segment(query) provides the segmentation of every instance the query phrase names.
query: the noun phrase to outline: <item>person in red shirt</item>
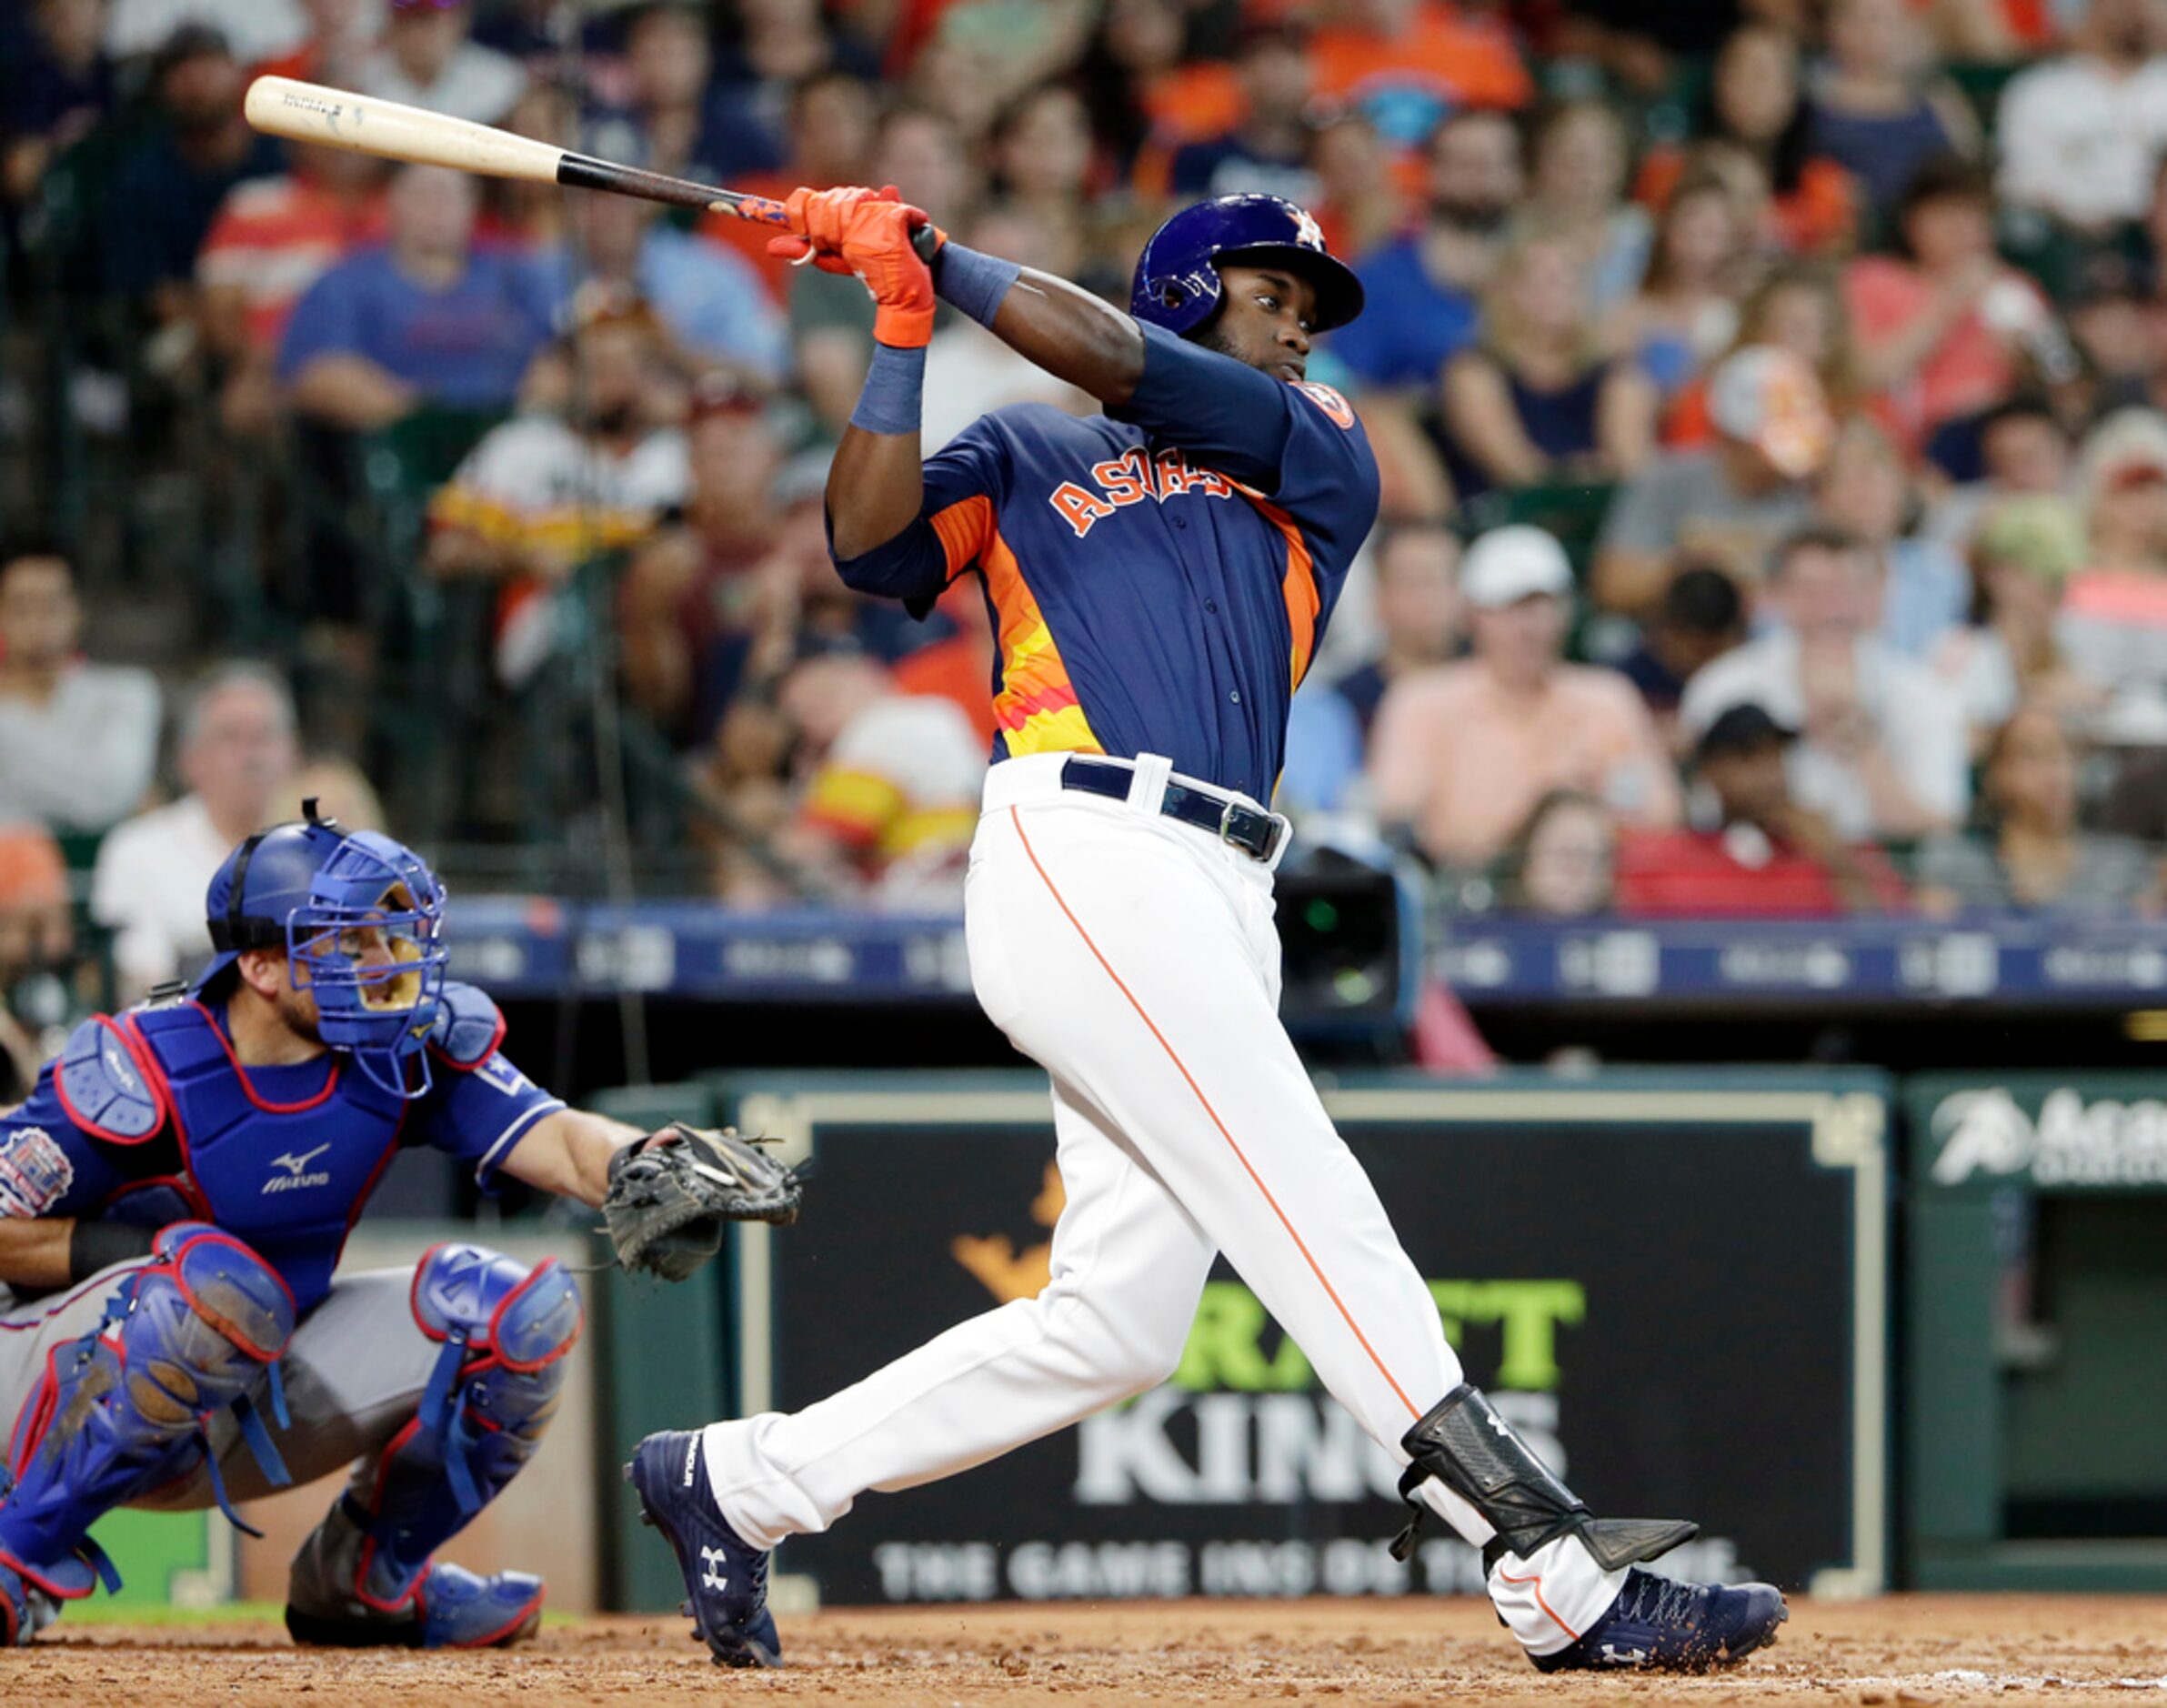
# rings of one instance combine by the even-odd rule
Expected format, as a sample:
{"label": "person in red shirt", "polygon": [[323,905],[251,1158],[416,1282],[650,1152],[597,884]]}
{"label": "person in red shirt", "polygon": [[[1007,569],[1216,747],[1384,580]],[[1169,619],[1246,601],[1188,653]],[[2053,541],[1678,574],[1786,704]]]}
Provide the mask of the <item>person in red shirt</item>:
{"label": "person in red shirt", "polygon": [[1824,817],[1791,800],[1784,764],[1784,751],[1796,736],[1755,703],[1732,707],[1715,720],[1694,750],[1694,779],[1713,799],[1718,820],[1714,829],[1621,830],[1615,877],[1618,912],[1637,917],[1817,917],[1897,910],[1907,903],[1902,881],[1879,849],[1847,845]]}

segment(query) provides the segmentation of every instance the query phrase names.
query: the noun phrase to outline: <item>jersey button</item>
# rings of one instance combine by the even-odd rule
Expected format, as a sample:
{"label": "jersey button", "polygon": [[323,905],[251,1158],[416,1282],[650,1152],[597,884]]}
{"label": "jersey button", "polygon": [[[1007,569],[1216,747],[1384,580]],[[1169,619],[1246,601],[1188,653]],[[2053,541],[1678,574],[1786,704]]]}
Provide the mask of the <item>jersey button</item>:
{"label": "jersey button", "polygon": [[1186,518],[1177,515],[1173,519],[1173,524],[1176,528],[1185,530],[1187,527]]}
{"label": "jersey button", "polygon": [[1209,613],[1217,614],[1219,608],[1215,599],[1207,598],[1206,608]]}
{"label": "jersey button", "polygon": [[1229,697],[1230,702],[1239,705],[1241,698],[1239,690],[1230,690]]}

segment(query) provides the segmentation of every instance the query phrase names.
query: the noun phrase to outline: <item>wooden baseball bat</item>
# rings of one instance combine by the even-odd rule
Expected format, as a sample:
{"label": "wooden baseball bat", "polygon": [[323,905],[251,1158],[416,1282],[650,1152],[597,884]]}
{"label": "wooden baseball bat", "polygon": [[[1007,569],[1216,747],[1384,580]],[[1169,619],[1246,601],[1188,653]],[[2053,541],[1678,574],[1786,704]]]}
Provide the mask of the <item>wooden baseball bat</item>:
{"label": "wooden baseball bat", "polygon": [[[391,101],[273,75],[255,78],[245,97],[244,115],[253,128],[268,135],[406,162],[438,166],[470,173],[610,192],[788,227],[784,203],[601,160],[510,132]],[[937,240],[928,226],[920,228],[912,240],[921,257],[930,262]]]}

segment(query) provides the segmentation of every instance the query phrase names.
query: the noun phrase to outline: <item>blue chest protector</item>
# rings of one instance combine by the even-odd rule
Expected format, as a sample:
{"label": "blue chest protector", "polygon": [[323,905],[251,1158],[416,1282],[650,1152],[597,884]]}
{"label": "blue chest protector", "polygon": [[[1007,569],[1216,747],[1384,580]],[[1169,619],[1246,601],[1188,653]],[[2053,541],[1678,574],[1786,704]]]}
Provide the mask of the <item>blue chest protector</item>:
{"label": "blue chest protector", "polygon": [[[303,1314],[324,1299],[345,1240],[398,1144],[414,1103],[377,1087],[336,1051],[326,1060],[320,1089],[296,1102],[274,1103],[258,1093],[207,1009],[194,1001],[180,1001],[86,1020],[71,1037],[54,1077],[68,1117],[87,1134],[143,1159],[144,1171],[103,1207],[110,1218],[160,1226],[185,1220],[206,1220],[243,1241],[280,1271]],[[433,1049],[446,1067],[468,1072],[488,1059],[502,1037],[503,1020],[488,996],[470,986],[448,983]]]}

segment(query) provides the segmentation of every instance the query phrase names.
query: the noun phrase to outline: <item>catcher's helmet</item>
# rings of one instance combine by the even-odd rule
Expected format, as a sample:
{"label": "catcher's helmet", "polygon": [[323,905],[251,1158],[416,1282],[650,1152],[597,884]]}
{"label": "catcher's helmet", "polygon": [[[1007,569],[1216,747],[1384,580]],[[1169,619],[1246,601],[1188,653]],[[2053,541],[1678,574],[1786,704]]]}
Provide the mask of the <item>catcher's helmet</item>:
{"label": "catcher's helmet", "polygon": [[288,954],[294,986],[315,995],[319,1035],[326,1045],[351,1054],[373,1083],[404,1097],[418,1096],[431,1082],[426,1046],[441,1010],[447,952],[442,938],[444,889],[421,857],[388,837],[371,831],[352,832],[318,815],[314,799],[304,801],[304,819],[259,832],[241,843],[223,862],[206,892],[207,923],[216,955],[195,982],[199,995],[222,978],[245,949],[276,949]]}
{"label": "catcher's helmet", "polygon": [[1184,337],[1204,324],[1217,309],[1223,290],[1217,265],[1227,260],[1252,263],[1279,261],[1311,282],[1317,296],[1316,330],[1326,331],[1351,321],[1361,312],[1365,293],[1354,273],[1328,251],[1320,228],[1309,213],[1288,200],[1264,193],[1224,196],[1189,206],[1168,219],[1144,245],[1133,279],[1130,313],[1138,318]]}

